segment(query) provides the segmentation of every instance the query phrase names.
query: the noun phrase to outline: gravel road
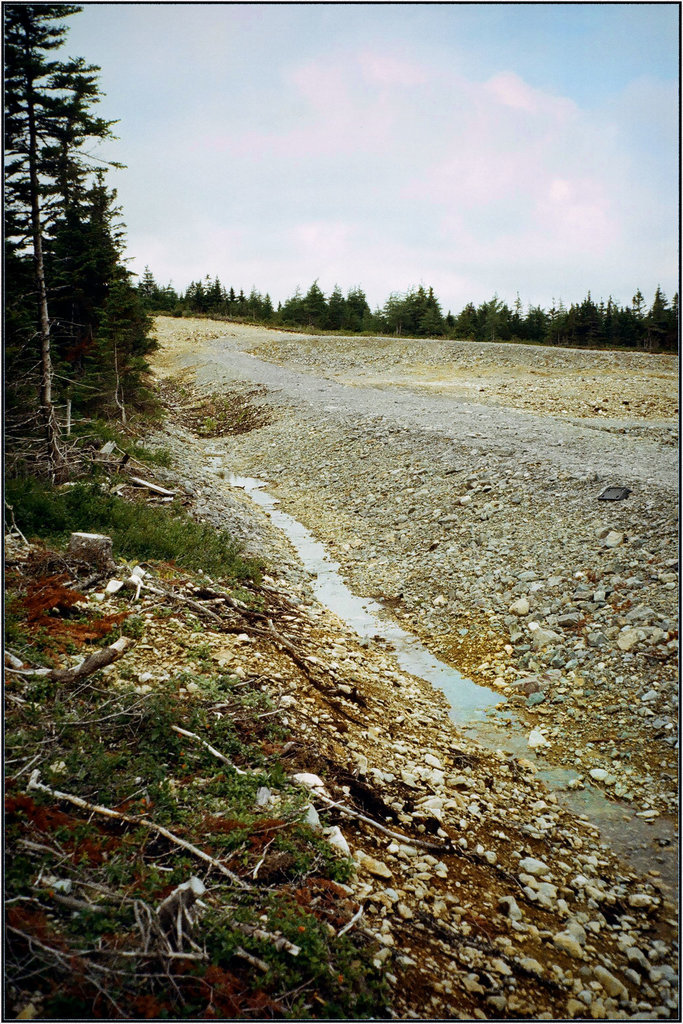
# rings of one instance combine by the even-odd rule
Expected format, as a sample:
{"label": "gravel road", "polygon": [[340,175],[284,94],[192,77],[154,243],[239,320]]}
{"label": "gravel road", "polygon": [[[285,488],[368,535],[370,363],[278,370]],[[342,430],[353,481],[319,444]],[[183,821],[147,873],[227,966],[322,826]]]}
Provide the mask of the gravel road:
{"label": "gravel road", "polygon": [[[313,361],[307,372],[263,360],[244,348],[259,348],[259,342],[268,341],[268,353],[273,355],[272,336],[280,333],[231,325],[224,336],[203,342],[201,353],[186,352],[181,363],[196,370],[198,384],[205,386],[224,385],[237,381],[264,384],[271,392],[270,403],[280,405],[296,404],[319,416],[345,421],[361,417],[383,418],[387,424],[426,432],[518,459],[520,464],[546,462],[550,466],[583,477],[594,474],[630,484],[655,484],[673,489],[678,485],[678,451],[673,445],[661,445],[662,429],[669,433],[675,429],[674,405],[669,421],[609,420],[589,425],[516,408],[483,404],[461,395],[427,393],[410,387],[413,382],[395,388],[366,385],[355,376],[353,384],[330,380]],[[362,365],[369,343],[367,339],[343,339],[349,346],[361,350],[357,362]],[[521,346],[513,346],[528,357],[528,350]],[[628,373],[628,354],[622,354],[626,364],[624,370]],[[292,335],[286,334],[283,339],[291,345]],[[300,336],[309,344],[309,336]],[[675,381],[675,368],[670,375]]]}
{"label": "gravel road", "polygon": [[[623,805],[624,819],[636,813],[649,821],[676,811],[678,795],[677,550],[677,359],[640,353],[595,353],[516,346],[299,336],[240,325],[159,318],[155,370],[188,405],[203,395],[246,395],[271,421],[251,432],[212,438],[205,448],[235,472],[265,479],[283,507],[325,543],[355,593],[379,598],[403,627],[415,632],[435,654],[507,698],[505,715],[491,726],[502,733],[513,720],[527,730],[534,756],[573,772],[572,789],[595,784]],[[633,492],[622,502],[597,499],[607,485],[626,485]]]}

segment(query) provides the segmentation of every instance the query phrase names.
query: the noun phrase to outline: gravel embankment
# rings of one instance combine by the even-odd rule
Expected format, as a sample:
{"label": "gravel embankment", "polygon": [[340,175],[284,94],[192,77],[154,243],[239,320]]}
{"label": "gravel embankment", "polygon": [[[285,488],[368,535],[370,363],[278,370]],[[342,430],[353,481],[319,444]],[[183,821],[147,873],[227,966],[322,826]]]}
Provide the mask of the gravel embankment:
{"label": "gravel embankment", "polygon": [[[418,345],[386,342],[370,355],[368,340],[333,339],[319,351],[310,340],[199,321],[160,320],[156,371],[176,393],[178,415],[196,395],[266,384],[271,425],[240,435],[200,441],[172,423],[158,439],[177,454],[177,476],[192,494],[195,510],[260,549],[308,608],[306,577],[289,547],[240,491],[227,487],[217,468],[263,478],[287,510],[325,542],[355,592],[381,597],[399,622],[466,674],[509,698],[497,728],[503,744],[505,719],[521,720],[526,735],[536,737],[523,762],[479,748],[448,720],[444,699],[418,680],[407,677],[374,645],[362,646],[324,614],[319,657],[341,693],[357,687],[369,704],[358,727],[333,711],[312,708],[315,697],[291,686],[296,708],[307,711],[299,724],[394,810],[399,825],[456,834],[467,859],[452,864],[384,840],[356,851],[361,888],[393,969],[413,986],[404,1008],[406,1015],[453,1015],[466,997],[487,1015],[648,1019],[675,1015],[677,1003],[669,964],[671,935],[661,915],[663,857],[652,850],[648,878],[639,883],[604,850],[590,826],[568,815],[534,775],[538,767],[552,763],[570,768],[577,791],[586,783],[601,787],[621,812],[622,830],[675,811],[677,787],[677,479],[674,422],[661,420],[661,397],[676,387],[674,362],[633,354],[621,368],[610,354],[599,354],[601,398],[641,403],[640,418],[587,426],[578,404],[592,395],[562,386],[562,409],[553,409],[549,395],[524,411],[504,406],[506,382],[518,389],[535,357],[566,362],[569,378],[591,355],[522,349],[519,359],[493,371],[493,352],[464,346],[462,360],[482,358],[497,381],[490,406],[408,385]],[[370,388],[359,383],[366,360],[369,373],[399,354],[403,383]],[[619,483],[633,488],[623,502],[598,501],[603,486]],[[298,362],[296,370],[263,363],[239,350],[265,348],[269,358]],[[676,841],[673,827],[662,822],[657,834],[662,851]],[[411,955],[421,932],[429,938],[427,956]],[[484,943],[481,921],[494,922]],[[383,868],[362,861],[369,850]]]}
{"label": "gravel embankment", "polygon": [[[382,596],[400,621],[473,678],[505,693],[518,715],[543,735],[545,758],[576,770],[577,783],[595,781],[648,817],[675,810],[677,795],[677,450],[669,441],[675,424],[654,420],[641,403],[639,422],[622,421],[623,434],[570,423],[587,395],[576,395],[569,410],[564,386],[557,416],[542,406],[532,413],[450,397],[417,395],[413,388],[378,389],[340,384],[316,375],[370,364],[368,372],[400,355],[404,377],[414,374],[416,354],[426,350],[442,376],[448,376],[443,343],[383,342],[378,349],[365,339],[301,339],[230,325],[228,342],[210,342],[197,349],[168,341],[163,359],[195,368],[201,391],[244,379],[267,384],[275,419],[272,425],[212,447],[224,451],[234,470],[266,479],[284,507],[327,544],[356,593]],[[491,346],[453,344],[468,372],[480,362],[498,375],[498,402],[503,402],[501,385],[528,373],[535,356],[549,371],[589,377],[593,363],[604,402],[650,403],[657,414],[675,373],[675,360],[642,354],[569,352],[513,346],[500,357]],[[237,351],[247,346],[298,364],[299,370],[265,364]],[[632,494],[622,502],[598,501],[598,494],[611,483],[631,486]],[[198,329],[209,335],[217,327],[200,321]],[[164,320],[160,326],[171,333],[178,322]]]}

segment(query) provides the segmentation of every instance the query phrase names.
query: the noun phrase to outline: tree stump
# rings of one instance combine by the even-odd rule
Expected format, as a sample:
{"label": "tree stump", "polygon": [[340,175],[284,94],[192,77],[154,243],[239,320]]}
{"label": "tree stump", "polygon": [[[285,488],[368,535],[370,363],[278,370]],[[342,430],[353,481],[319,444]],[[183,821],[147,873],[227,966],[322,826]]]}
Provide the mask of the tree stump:
{"label": "tree stump", "polygon": [[95,565],[104,569],[115,568],[116,563],[113,558],[112,541],[110,537],[103,535],[77,532],[71,534],[68,549],[68,553],[78,559]]}

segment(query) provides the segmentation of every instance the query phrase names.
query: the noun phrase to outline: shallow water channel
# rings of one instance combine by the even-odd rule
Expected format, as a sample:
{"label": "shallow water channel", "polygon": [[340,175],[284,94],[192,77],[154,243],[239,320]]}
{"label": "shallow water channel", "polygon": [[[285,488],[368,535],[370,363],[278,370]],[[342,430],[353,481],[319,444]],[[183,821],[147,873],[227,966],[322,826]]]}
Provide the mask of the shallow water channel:
{"label": "shallow water channel", "polygon": [[496,708],[510,710],[504,696],[477,684],[437,658],[414,636],[394,622],[380,603],[354,594],[339,576],[339,566],[303,524],[278,508],[279,500],[265,491],[266,481],[222,472],[219,458],[215,456],[209,460],[229,485],[241,489],[266,512],[274,525],[285,533],[312,578],[312,588],[318,601],[347,623],[359,636],[371,640],[384,640],[392,650],[401,669],[426,680],[444,693],[450,703],[450,716],[462,730],[485,747],[533,760],[537,768],[537,777],[556,793],[560,804],[596,825],[602,839],[625,861],[643,873],[656,867],[673,900],[677,899],[678,879],[675,822],[660,817],[649,823],[637,817],[627,804],[608,800],[600,790],[588,784],[579,790],[567,790],[567,784],[578,775],[575,771],[544,764],[542,757],[530,751],[522,723],[505,725],[505,733],[495,721]]}

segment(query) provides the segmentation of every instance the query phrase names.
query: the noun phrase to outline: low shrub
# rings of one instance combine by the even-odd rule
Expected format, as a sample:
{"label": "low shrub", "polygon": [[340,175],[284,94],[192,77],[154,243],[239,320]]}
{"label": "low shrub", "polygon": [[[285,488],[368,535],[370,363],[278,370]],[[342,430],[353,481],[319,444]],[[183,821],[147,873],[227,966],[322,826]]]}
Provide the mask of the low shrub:
{"label": "low shrub", "polygon": [[73,531],[101,532],[111,536],[115,555],[131,559],[168,561],[185,568],[203,571],[220,578],[235,580],[259,580],[262,566],[257,560],[240,555],[240,546],[227,531],[217,531],[208,525],[196,522],[178,504],[168,507],[135,505],[105,491],[97,484],[78,484],[61,490],[30,476],[7,481],[5,500],[12,509],[17,525],[27,537],[37,537],[55,542],[64,542]]}

